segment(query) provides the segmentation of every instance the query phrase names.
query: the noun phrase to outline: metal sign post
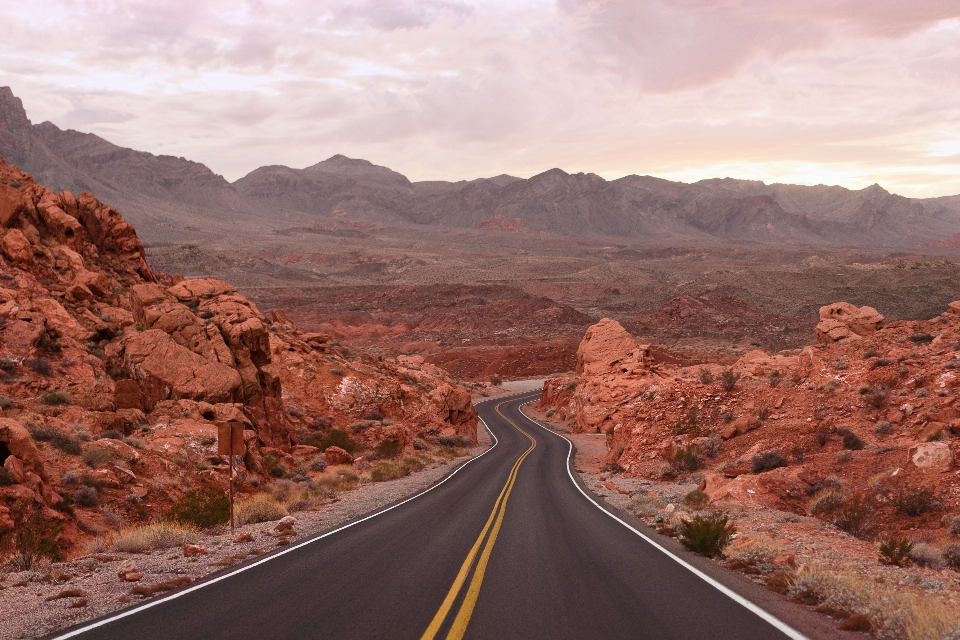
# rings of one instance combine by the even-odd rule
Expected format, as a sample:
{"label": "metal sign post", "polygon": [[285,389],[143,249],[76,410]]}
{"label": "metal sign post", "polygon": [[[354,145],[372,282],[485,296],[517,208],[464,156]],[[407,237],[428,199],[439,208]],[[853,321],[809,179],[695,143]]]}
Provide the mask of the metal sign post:
{"label": "metal sign post", "polygon": [[218,431],[218,455],[228,455],[230,468],[229,479],[229,500],[231,533],[235,533],[234,514],[234,455],[243,455],[245,447],[243,437],[243,422],[232,420],[228,422],[217,423]]}

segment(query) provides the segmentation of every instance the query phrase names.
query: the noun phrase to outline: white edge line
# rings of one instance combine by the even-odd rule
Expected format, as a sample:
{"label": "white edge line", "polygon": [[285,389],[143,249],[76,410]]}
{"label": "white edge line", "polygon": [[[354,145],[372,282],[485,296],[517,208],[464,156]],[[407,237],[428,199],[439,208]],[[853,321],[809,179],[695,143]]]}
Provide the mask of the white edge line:
{"label": "white edge line", "polygon": [[536,401],[532,400],[520,405],[520,413],[529,421],[545,431],[565,440],[569,446],[567,458],[567,469],[568,475],[575,486],[584,497],[605,514],[612,518],[707,583],[779,630],[793,640],[809,640],[808,638],[751,601],[745,598],[674,554],[651,538],[644,534],[603,507],[587,494],[573,476],[570,463],[573,452],[573,444],[571,440],[545,427],[522,412],[522,407]]}
{"label": "white edge line", "polygon": [[160,599],[151,601],[61,635],[53,636],[50,640],[62,640],[74,637],[121,619],[183,596],[241,573],[361,523],[388,512],[422,496],[443,484],[472,462],[482,457],[498,445],[499,441],[484,420],[478,416],[481,423],[494,440],[494,444],[485,451],[465,462],[439,482],[419,493],[387,508],[342,526],[317,537],[311,538],[253,563],[239,568],[231,572],[174,593]]}

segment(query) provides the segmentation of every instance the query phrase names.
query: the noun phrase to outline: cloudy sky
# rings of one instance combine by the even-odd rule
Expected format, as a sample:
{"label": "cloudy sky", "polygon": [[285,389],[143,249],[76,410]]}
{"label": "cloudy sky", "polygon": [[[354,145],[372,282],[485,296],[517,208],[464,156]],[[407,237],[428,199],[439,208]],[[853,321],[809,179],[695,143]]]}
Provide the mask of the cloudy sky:
{"label": "cloudy sky", "polygon": [[198,160],[232,180],[263,164],[307,166],[338,152],[389,166],[415,180],[472,178],[506,173],[526,177],[554,167],[615,177],[637,172],[686,181],[725,176],[807,184],[826,183],[858,188],[877,182],[904,196],[960,194],[960,3],[956,0],[267,0],[32,0],[0,3],[0,81],[23,99],[30,118],[97,134],[120,145]]}

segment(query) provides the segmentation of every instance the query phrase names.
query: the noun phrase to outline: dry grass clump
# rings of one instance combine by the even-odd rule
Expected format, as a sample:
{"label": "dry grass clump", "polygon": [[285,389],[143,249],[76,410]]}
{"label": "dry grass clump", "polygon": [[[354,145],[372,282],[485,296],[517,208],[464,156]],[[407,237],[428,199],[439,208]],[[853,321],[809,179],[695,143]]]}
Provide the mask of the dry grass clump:
{"label": "dry grass clump", "polygon": [[778,569],[773,560],[784,552],[783,547],[769,538],[761,537],[757,538],[738,540],[724,552],[728,559],[727,567],[747,573],[764,573]]}
{"label": "dry grass clump", "polygon": [[237,524],[242,525],[279,520],[289,514],[287,509],[271,495],[266,493],[259,493],[246,500],[235,505],[235,519]]}
{"label": "dry grass clump", "polygon": [[876,637],[886,640],[938,640],[950,637],[960,629],[960,610],[942,598],[928,592],[923,594],[908,592],[898,585],[874,581],[866,581],[842,569],[828,569],[822,565],[812,567],[793,576],[787,595],[794,600],[812,606],[835,617],[846,618],[858,614],[867,618]]}
{"label": "dry grass clump", "polygon": [[117,539],[112,546],[113,550],[131,553],[140,553],[150,550],[163,549],[175,547],[190,543],[195,543],[199,535],[198,531],[195,527],[172,521],[158,521],[153,523],[128,528],[121,530]]}
{"label": "dry grass clump", "polygon": [[636,494],[631,496],[631,504],[630,508],[638,517],[653,517],[665,507],[665,503],[657,496],[652,494]]}

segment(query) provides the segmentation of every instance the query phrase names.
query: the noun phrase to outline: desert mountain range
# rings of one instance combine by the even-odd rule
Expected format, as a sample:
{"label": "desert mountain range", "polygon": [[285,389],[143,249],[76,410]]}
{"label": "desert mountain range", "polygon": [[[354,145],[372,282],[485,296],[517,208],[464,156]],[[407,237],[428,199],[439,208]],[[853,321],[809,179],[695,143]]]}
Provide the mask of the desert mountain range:
{"label": "desert mountain range", "polygon": [[723,178],[688,184],[635,174],[611,181],[590,173],[569,174],[556,167],[527,179],[506,176],[455,182],[435,181],[413,182],[394,170],[338,155],[301,170],[283,166],[262,166],[232,184],[202,164],[185,159],[120,148],[96,135],[61,129],[49,121],[32,125],[21,102],[7,86],[0,90],[0,156],[33,174],[39,182],[56,190],[91,191],[126,212],[147,242],[195,239],[199,221],[207,232],[236,229],[236,224],[271,219],[351,223],[355,225],[421,225],[699,243],[728,239],[807,245],[908,246],[945,240],[960,231],[960,196],[916,200],[892,194],[876,184],[858,191],[836,186],[800,186]]}

